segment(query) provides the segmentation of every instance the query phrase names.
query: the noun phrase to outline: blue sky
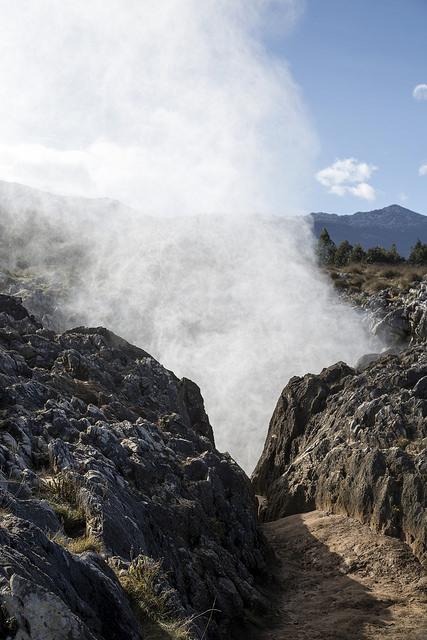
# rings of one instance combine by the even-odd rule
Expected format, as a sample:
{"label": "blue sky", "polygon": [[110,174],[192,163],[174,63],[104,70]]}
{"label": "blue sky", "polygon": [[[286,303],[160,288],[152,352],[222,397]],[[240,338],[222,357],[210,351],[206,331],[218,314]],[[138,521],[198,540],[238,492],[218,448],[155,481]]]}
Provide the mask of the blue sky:
{"label": "blue sky", "polygon": [[420,166],[427,162],[427,100],[415,100],[412,94],[415,85],[427,82],[427,0],[306,0],[305,9],[291,33],[283,37],[271,37],[267,45],[272,54],[286,58],[296,81],[300,86],[320,141],[320,151],[317,164],[319,171],[331,165],[338,159],[352,158],[376,167],[367,181],[375,191],[375,199],[371,200],[348,193],[337,195],[328,193],[328,187],[314,179],[310,200],[312,210],[345,213],[398,203],[423,213],[427,213],[427,175],[419,176]]}

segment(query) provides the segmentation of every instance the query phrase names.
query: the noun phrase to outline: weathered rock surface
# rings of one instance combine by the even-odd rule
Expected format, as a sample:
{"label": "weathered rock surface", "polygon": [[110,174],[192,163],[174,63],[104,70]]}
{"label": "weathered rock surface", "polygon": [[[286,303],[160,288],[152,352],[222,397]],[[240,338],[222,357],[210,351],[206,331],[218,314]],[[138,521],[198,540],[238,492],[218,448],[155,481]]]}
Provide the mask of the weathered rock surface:
{"label": "weathered rock surface", "polygon": [[324,369],[320,375],[307,375],[302,378],[292,378],[281,394],[271,421],[264,451],[253,476],[254,487],[264,498],[261,515],[265,521],[318,508],[355,517],[380,532],[401,538],[408,543],[417,557],[427,563],[427,354],[424,345],[416,345],[396,355],[384,355],[361,371],[355,371],[343,363]]}
{"label": "weathered rock surface", "polygon": [[[215,450],[213,435],[198,386],[186,379],[179,380],[145,352],[103,328],[76,328],[59,335],[44,327],[26,311],[18,299],[4,295],[0,297],[0,582],[1,596],[0,637],[38,640],[143,638],[138,621],[110,563],[125,569],[138,554],[163,560],[164,584],[174,591],[172,599],[178,616],[199,615],[213,607],[221,612],[213,615],[205,638],[232,638],[231,627],[243,619],[246,611],[265,606],[254,581],[264,567],[265,548],[257,527],[253,490],[245,474],[229,456]],[[65,478],[84,516],[80,531],[70,528],[44,492],[57,478]],[[70,546],[60,542],[84,535],[94,538],[102,551],[70,552]],[[195,619],[193,629],[205,629],[207,615]]]}
{"label": "weathered rock surface", "polygon": [[390,345],[425,342],[427,338],[427,284],[425,280],[415,284],[408,292],[397,295],[393,289],[387,288],[375,294],[369,295],[365,293],[350,295],[350,302],[367,311],[367,319],[372,333]]}

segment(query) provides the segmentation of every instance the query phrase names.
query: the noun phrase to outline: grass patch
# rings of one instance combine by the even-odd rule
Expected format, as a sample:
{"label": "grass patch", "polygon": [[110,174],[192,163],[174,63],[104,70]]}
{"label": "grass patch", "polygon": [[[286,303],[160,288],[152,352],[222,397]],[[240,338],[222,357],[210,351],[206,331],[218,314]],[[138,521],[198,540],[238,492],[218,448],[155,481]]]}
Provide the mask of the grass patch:
{"label": "grass patch", "polygon": [[82,504],[80,495],[81,487],[81,481],[69,473],[63,472],[56,476],[48,477],[42,480],[39,489],[40,497],[46,499],[61,521],[62,525],[67,536],[74,538],[82,538],[86,531],[86,514]]}
{"label": "grass patch", "polygon": [[93,551],[100,554],[103,550],[103,546],[100,540],[91,534],[89,535],[84,535],[77,538],[67,538],[61,534],[57,534],[50,539],[65,548],[72,553],[77,554],[81,554],[87,551]]}
{"label": "grass patch", "polygon": [[391,289],[396,292],[406,291],[415,284],[422,281],[424,276],[427,272],[427,266],[422,266],[418,267],[410,264],[402,264],[391,267],[388,265],[360,263],[362,264],[352,264],[338,268],[334,266],[326,268],[327,271],[336,288],[342,291],[355,292],[362,292],[370,294],[378,292],[385,289]]}
{"label": "grass patch", "polygon": [[0,509],[0,522],[1,522],[6,518],[11,515],[13,515],[13,513],[9,507],[5,506],[1,506]]}
{"label": "grass patch", "polygon": [[161,563],[140,554],[130,565],[126,572],[118,572],[117,575],[122,587],[126,593],[141,624],[145,637],[149,640],[192,640],[191,628],[192,618],[182,619],[175,615],[173,606],[171,602],[172,591],[161,587],[162,578]]}

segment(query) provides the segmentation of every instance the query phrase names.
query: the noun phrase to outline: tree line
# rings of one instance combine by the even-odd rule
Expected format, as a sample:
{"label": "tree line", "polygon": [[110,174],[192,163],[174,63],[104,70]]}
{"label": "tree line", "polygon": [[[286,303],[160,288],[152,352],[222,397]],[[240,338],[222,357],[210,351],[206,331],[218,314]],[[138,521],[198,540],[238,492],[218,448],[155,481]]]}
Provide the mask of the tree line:
{"label": "tree line", "polygon": [[412,248],[409,256],[407,260],[397,252],[396,244],[392,244],[389,250],[379,246],[374,247],[364,250],[360,243],[353,246],[346,240],[337,245],[331,238],[326,228],[323,228],[320,234],[317,245],[317,256],[320,264],[322,265],[343,267],[351,263],[359,263],[376,264],[380,263],[397,265],[405,262],[415,265],[427,265],[427,245],[418,240]]}

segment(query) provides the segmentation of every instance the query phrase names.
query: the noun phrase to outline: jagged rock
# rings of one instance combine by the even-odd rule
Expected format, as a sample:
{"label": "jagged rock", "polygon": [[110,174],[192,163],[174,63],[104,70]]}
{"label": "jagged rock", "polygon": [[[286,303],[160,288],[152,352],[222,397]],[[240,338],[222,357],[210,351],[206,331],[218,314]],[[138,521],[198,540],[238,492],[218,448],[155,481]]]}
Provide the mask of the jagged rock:
{"label": "jagged rock", "polygon": [[318,508],[355,517],[383,533],[403,538],[423,562],[427,562],[427,514],[425,508],[427,497],[427,353],[422,345],[409,348],[396,355],[388,354],[380,357],[362,371],[355,371],[342,362],[323,370],[320,375],[307,375],[302,378],[293,378],[282,392],[271,421],[263,454],[253,476],[253,483],[257,492],[263,496],[262,518],[268,520]]}
{"label": "jagged rock", "polygon": [[1,557],[0,570],[1,594],[3,609],[14,622],[19,638],[23,640],[58,640],[62,638],[93,640],[97,638],[108,638],[112,640],[121,637],[138,640],[138,623],[114,573],[101,559],[90,553],[78,556],[69,553],[60,546],[49,540],[43,531],[29,522],[10,516],[5,516],[0,529],[0,541]]}
{"label": "jagged rock", "polygon": [[361,371],[368,367],[369,366],[379,358],[381,354],[377,353],[370,353],[364,355],[360,357],[356,363],[355,368],[357,370]]}
{"label": "jagged rock", "polygon": [[367,315],[368,324],[372,332],[389,345],[413,344],[427,341],[427,282],[425,276],[423,281],[414,284],[409,291],[398,294],[392,289],[385,289],[371,295],[365,292],[347,295],[345,299],[365,311]]}
{"label": "jagged rock", "polygon": [[409,320],[407,316],[402,308],[397,308],[389,312],[377,322],[376,322],[372,328],[373,334],[387,341],[400,342],[404,341],[410,334],[411,328]]}
{"label": "jagged rock", "polygon": [[[122,588],[106,562],[111,557],[126,567],[138,554],[161,560],[168,587],[174,590],[177,612],[183,616],[199,615],[214,606],[221,611],[213,614],[206,638],[232,637],[229,627],[244,617],[246,610],[260,609],[266,605],[256,586],[254,577],[264,569],[265,547],[257,528],[255,500],[250,481],[230,457],[217,451],[198,386],[186,379],[179,380],[143,350],[133,346],[104,328],[75,328],[57,336],[29,315],[18,299],[0,296],[0,539],[1,553],[0,580],[3,607],[0,628],[10,619],[23,640],[74,638],[103,639],[143,637]],[[40,493],[46,484],[65,474],[85,516],[79,532],[94,535],[103,549],[101,555],[93,552],[75,555],[58,543],[58,536],[75,537],[50,501]],[[206,617],[196,618],[194,628],[205,629]]]}

